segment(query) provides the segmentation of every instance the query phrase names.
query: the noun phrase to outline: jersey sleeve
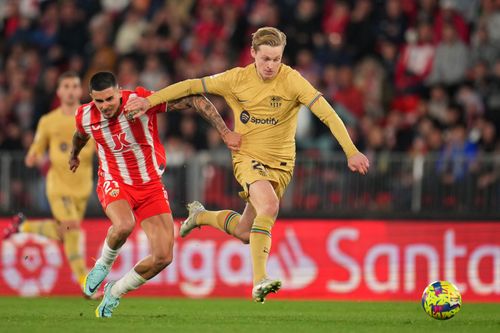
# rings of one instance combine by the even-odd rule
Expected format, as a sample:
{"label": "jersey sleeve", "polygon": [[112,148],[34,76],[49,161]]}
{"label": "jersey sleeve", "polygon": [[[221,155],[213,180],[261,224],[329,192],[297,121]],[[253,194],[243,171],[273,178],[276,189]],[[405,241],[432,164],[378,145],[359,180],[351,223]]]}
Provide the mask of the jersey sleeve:
{"label": "jersey sleeve", "polygon": [[168,86],[158,91],[147,97],[151,107],[167,102],[179,99],[190,95],[199,94],[204,92],[201,79],[188,79]]}
{"label": "jersey sleeve", "polygon": [[152,107],[162,103],[179,99],[187,96],[205,93],[208,93],[223,96],[227,96],[233,86],[237,74],[240,69],[238,67],[224,72],[199,79],[188,79],[169,86],[147,97]]}
{"label": "jersey sleeve", "polygon": [[[167,111],[167,106],[168,102],[163,102],[149,108],[147,112],[149,114],[151,114],[162,113]],[[146,98],[152,95],[154,92],[140,86],[135,89],[135,94],[136,92],[137,96]]]}
{"label": "jersey sleeve", "polygon": [[205,77],[201,79],[202,88],[204,93],[208,93],[223,96],[227,95],[227,93],[231,91],[233,86],[234,86],[234,82],[238,68],[235,68],[230,70],[217,74]]}
{"label": "jersey sleeve", "polygon": [[295,70],[291,73],[291,77],[289,80],[292,86],[291,88],[296,92],[297,100],[313,112],[330,130],[341,146],[348,159],[349,158],[358,152],[358,151],[351,139],[344,124],[338,115],[322,95],[319,91],[318,91],[304,78]]}
{"label": "jersey sleeve", "polygon": [[83,116],[83,106],[80,106],[75,113],[75,124],[76,130],[82,137],[86,137],[89,135],[85,130],[83,126],[82,120]]}
{"label": "jersey sleeve", "polygon": [[328,126],[331,132],[338,141],[347,157],[348,159],[360,151],[358,150],[352,141],[344,124],[338,115],[335,111],[326,100],[322,95],[308,108],[327,126]]}
{"label": "jersey sleeve", "polygon": [[323,95],[319,91],[312,86],[299,72],[295,70],[290,72],[288,80],[291,90],[295,92],[297,101],[302,104],[311,109],[311,106]]}
{"label": "jersey sleeve", "polygon": [[48,127],[49,125],[45,116],[43,116],[38,123],[34,139],[28,151],[28,155],[34,155],[40,157],[44,155],[48,148],[49,142],[49,136]]}

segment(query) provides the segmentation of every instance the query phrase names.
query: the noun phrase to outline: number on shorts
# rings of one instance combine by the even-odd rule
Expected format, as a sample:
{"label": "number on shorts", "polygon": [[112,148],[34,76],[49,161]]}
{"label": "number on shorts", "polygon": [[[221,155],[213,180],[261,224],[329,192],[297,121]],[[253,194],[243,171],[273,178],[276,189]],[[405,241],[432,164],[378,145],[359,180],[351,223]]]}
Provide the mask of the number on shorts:
{"label": "number on shorts", "polygon": [[265,176],[267,175],[267,171],[265,167],[262,163],[258,162],[259,161],[252,160],[252,167],[254,170],[258,170],[256,171],[263,176]]}
{"label": "number on shorts", "polygon": [[119,186],[118,182],[114,181],[105,181],[103,184],[103,186],[105,194],[107,194],[114,189],[118,189],[119,187]]}

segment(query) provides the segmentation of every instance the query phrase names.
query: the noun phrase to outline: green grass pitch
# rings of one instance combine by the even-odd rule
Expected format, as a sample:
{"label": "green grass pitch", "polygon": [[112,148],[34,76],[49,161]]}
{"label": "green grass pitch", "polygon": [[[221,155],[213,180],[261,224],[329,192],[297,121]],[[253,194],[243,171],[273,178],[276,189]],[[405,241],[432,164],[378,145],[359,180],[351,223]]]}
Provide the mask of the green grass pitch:
{"label": "green grass pitch", "polygon": [[447,321],[438,321],[427,316],[418,302],[341,302],[319,301],[281,301],[270,299],[264,304],[257,304],[249,300],[237,299],[170,299],[125,297],[111,319],[98,319],[93,315],[98,302],[74,297],[28,298],[0,297],[0,332],[96,332],[145,333],[164,332],[181,333],[185,332],[202,333],[215,332],[219,333],[256,332],[276,333],[317,332],[492,332],[500,332],[500,304],[464,304],[461,310],[455,317]]}

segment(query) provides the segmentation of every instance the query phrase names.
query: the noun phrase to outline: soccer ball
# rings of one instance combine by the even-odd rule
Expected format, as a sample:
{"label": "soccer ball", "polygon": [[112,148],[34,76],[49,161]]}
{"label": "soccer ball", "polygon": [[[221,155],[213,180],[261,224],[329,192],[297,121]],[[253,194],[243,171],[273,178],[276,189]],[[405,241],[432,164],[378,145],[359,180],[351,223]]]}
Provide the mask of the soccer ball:
{"label": "soccer ball", "polygon": [[453,283],[446,281],[435,281],[427,286],[422,295],[422,305],[425,312],[430,316],[436,319],[442,320],[446,320],[451,318],[460,311],[462,302],[461,295],[457,288]]}

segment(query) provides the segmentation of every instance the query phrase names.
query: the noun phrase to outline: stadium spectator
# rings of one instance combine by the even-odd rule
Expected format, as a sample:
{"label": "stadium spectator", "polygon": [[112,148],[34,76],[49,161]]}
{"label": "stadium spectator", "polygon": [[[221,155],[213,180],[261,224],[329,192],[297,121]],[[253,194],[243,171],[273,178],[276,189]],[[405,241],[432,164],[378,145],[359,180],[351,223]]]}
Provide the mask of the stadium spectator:
{"label": "stadium spectator", "polygon": [[333,100],[337,103],[342,104],[355,118],[359,120],[364,116],[365,112],[362,93],[358,87],[354,85],[353,71],[350,66],[344,65],[339,68],[337,79],[338,83],[338,88],[333,97]]}
{"label": "stadium spectator", "polygon": [[449,25],[456,34],[459,39],[464,43],[469,43],[469,29],[467,25],[460,12],[456,11],[454,0],[441,0],[440,3],[441,9],[438,13],[433,19],[434,25],[434,37],[436,42],[439,43],[443,40],[446,39],[445,34],[446,25]]}
{"label": "stadium spectator", "polygon": [[500,56],[500,49],[491,42],[487,28],[483,26],[479,26],[477,30],[474,32],[471,43],[471,63],[475,64],[481,61],[487,62],[489,68],[492,68],[495,62]]}
{"label": "stadium spectator", "polygon": [[375,46],[376,27],[373,16],[373,3],[369,0],[359,0],[355,2],[354,7],[351,12],[351,16],[345,32],[345,46],[347,50],[353,58],[355,60],[359,60],[368,55],[372,54]]}
{"label": "stadium spectator", "polygon": [[404,42],[405,37],[405,33],[407,29],[408,25],[408,20],[403,10],[402,6],[401,1],[397,0],[386,0],[384,10],[382,17],[378,20],[377,29],[377,37],[392,41],[394,43],[399,46]]}
{"label": "stadium spectator", "polygon": [[423,93],[425,82],[432,70],[436,48],[432,42],[432,29],[429,23],[423,22],[418,25],[417,31],[410,29],[406,31],[406,43],[403,47],[398,60],[396,67],[395,79],[394,83],[398,92],[403,94],[412,93]]}
{"label": "stadium spectator", "polygon": [[443,38],[437,47],[432,69],[428,81],[431,85],[437,83],[446,85],[452,91],[461,82],[465,79],[466,71],[469,65],[469,53],[468,48],[461,40],[457,38],[457,34],[453,27],[449,24],[445,24],[443,27]]}

